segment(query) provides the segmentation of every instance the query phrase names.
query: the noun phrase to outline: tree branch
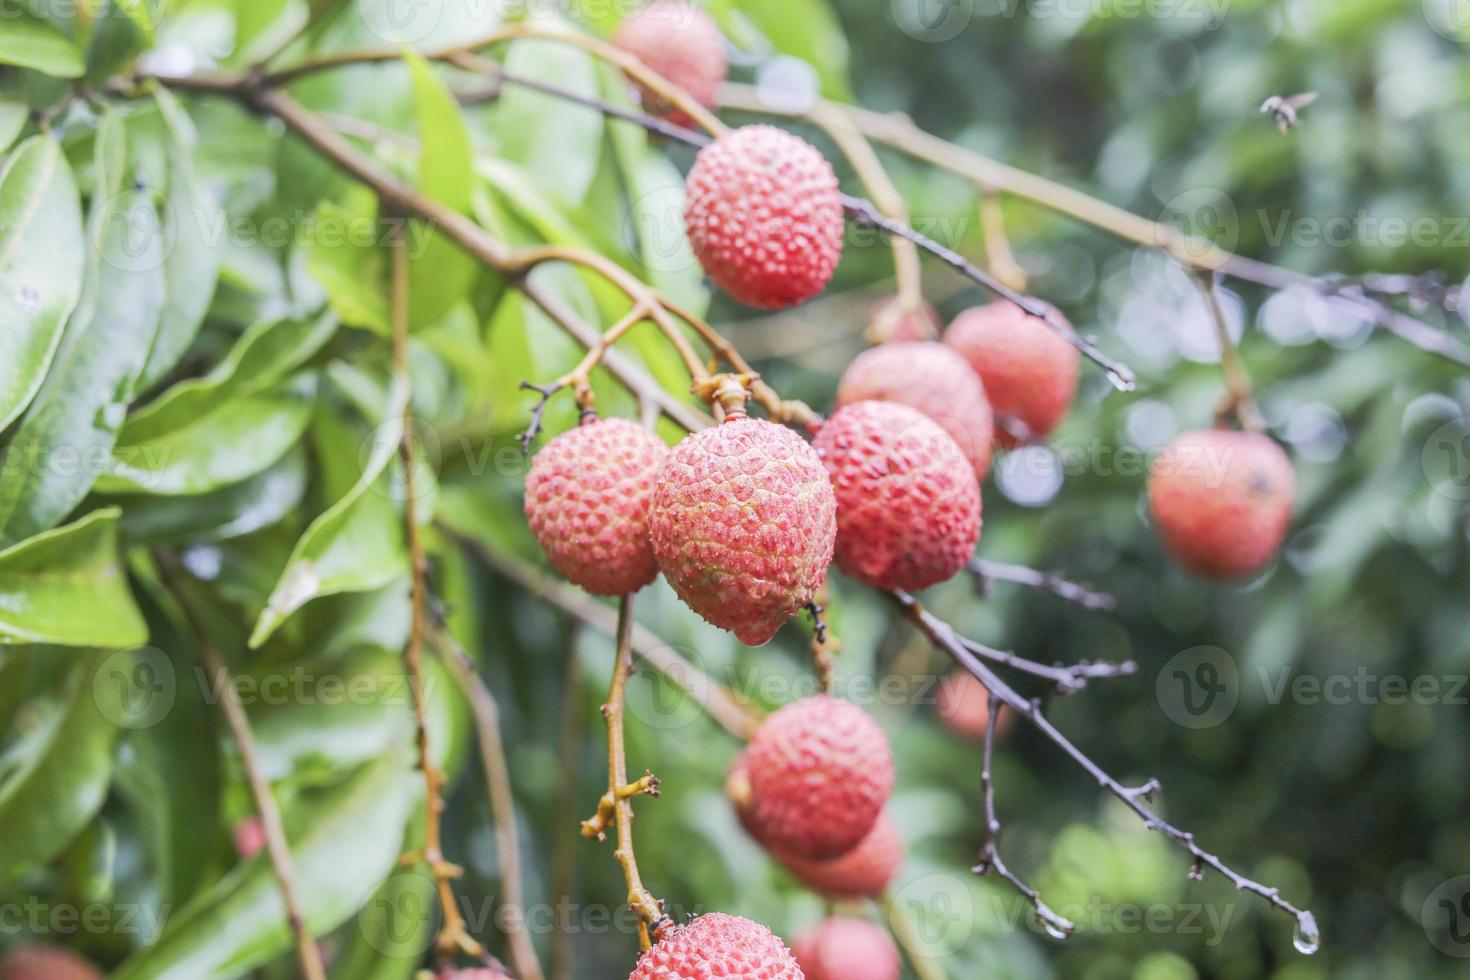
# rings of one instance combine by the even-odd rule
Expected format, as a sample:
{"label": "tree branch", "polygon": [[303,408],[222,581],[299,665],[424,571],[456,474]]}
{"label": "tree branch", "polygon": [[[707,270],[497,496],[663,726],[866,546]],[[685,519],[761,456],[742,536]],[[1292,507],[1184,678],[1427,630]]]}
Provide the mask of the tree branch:
{"label": "tree branch", "polygon": [[1112,611],[1116,606],[1116,598],[1070,581],[1050,571],[1039,570],[1019,565],[991,561],[975,557],[970,560],[968,567],[980,584],[983,591],[988,589],[990,582],[1004,581],[1042,590],[1092,611]]}

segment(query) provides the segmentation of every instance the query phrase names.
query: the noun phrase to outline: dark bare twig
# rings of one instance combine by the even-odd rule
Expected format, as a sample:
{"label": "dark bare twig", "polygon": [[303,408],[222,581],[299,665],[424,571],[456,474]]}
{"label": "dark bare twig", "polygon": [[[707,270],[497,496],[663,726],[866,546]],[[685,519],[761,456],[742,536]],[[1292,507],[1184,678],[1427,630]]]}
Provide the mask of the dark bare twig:
{"label": "dark bare twig", "polygon": [[1030,903],[1037,919],[1048,933],[1056,938],[1066,938],[1075,931],[1075,924],[1053,911],[1040,897],[1039,893],[1011,871],[1000,856],[998,847],[1001,825],[996,814],[992,769],[994,738],[1003,704],[993,696],[988,702],[989,718],[985,734],[981,777],[987,836],[977,863],[971,870],[980,877],[993,873],[1008,883]]}
{"label": "dark bare twig", "polygon": [[1248,891],[1262,898],[1275,908],[1292,916],[1296,922],[1296,946],[1305,952],[1314,951],[1320,942],[1320,933],[1312,913],[1296,906],[1281,896],[1278,889],[1261,884],[1236,872],[1216,856],[1201,849],[1192,833],[1169,824],[1142,802],[1160,787],[1155,779],[1139,787],[1126,787],[1104,771],[1054,726],[1042,712],[1037,702],[1027,700],[1012,688],[967,647],[965,641],[948,623],[929,612],[910,594],[896,589],[889,594],[899,610],[935,644],[986,687],[994,704],[997,699],[1013,709],[1056,745],[1099,785],[1121,801],[1141,819],[1147,829],[1158,831],[1192,856],[1191,877],[1198,877],[1204,867],[1212,868],[1240,891]]}
{"label": "dark bare twig", "polygon": [[1021,672],[1047,680],[1054,684],[1058,694],[1064,696],[1072,694],[1085,688],[1090,680],[1131,676],[1137,672],[1137,663],[1131,660],[1118,663],[1085,661],[1069,666],[1058,664],[1049,666],[1020,656],[1012,652],[997,649],[963,637],[962,641],[972,654]]}
{"label": "dark bare twig", "polygon": [[542,430],[544,415],[550,400],[561,388],[556,385],[539,385],[523,379],[518,386],[521,390],[537,392],[541,397],[532,411],[531,420],[526,431],[518,439],[522,446],[523,454],[529,454],[536,437]]}
{"label": "dark bare twig", "polygon": [[1071,581],[1051,571],[1034,569],[1030,567],[987,560],[976,557],[969,562],[968,567],[983,591],[987,591],[991,582],[1004,581],[1042,590],[1092,611],[1112,611],[1116,606],[1116,599],[1112,596]]}

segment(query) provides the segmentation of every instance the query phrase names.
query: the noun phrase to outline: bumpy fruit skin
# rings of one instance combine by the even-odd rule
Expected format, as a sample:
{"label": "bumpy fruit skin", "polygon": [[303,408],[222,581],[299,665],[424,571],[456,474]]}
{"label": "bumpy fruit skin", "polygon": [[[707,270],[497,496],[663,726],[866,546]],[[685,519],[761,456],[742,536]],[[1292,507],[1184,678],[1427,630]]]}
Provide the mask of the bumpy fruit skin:
{"label": "bumpy fruit skin", "polygon": [[[997,301],[960,312],[946,332],[943,341],[962,354],[981,378],[994,413],[1017,419],[1036,439],[1050,434],[1070,410],[1077,388],[1079,352],[1040,318],[1029,315],[1008,301]],[[1018,441],[1001,426],[995,434],[1005,448],[1014,448]]]}
{"label": "bumpy fruit skin", "polygon": [[804,980],[802,970],[783,942],[764,926],[742,917],[721,913],[709,913],[675,928],[642,955],[628,980]]}
{"label": "bumpy fruit skin", "polygon": [[821,586],[832,558],[836,529],[836,501],[824,466],[811,446],[788,428],[766,421],[737,415],[716,426],[688,436],[673,449],[656,476],[649,527],[659,567],[682,600],[712,624],[733,631],[741,641],[754,647],[765,643]]}
{"label": "bumpy fruit skin", "polygon": [[[936,695],[936,711],[942,723],[951,730],[962,737],[978,741],[984,739],[989,724],[990,700],[989,692],[979,680],[965,671],[957,671],[941,679]],[[1002,735],[1012,724],[1012,711],[1002,710],[998,716],[997,736]]]}
{"label": "bumpy fruit skin", "polygon": [[836,175],[819,151],[795,136],[773,126],[753,125],[736,129],[701,149],[687,179],[684,211],[688,238],[706,274],[738,300],[754,307],[772,309],[794,305],[819,293],[826,286],[841,256],[844,219]]}
{"label": "bumpy fruit skin", "polygon": [[88,961],[62,948],[42,945],[26,945],[12,948],[0,960],[0,980],[101,980],[103,974]]}
{"label": "bumpy fruit skin", "polygon": [[903,862],[906,848],[896,824],[885,810],[868,834],[855,848],[835,858],[823,861],[813,861],[789,855],[777,855],[797,879],[815,892],[836,900],[852,900],[879,896],[889,885]]}
{"label": "bumpy fruit skin", "polygon": [[555,568],[574,583],[597,595],[624,595],[651,583],[659,572],[648,533],[648,512],[652,501],[655,475],[668,454],[668,447],[648,430],[628,420],[612,418],[589,422],[556,437],[535,456],[526,481],[525,510],[532,531]]}
{"label": "bumpy fruit skin", "polygon": [[[612,41],[616,46],[634,55],[646,66],[708,107],[715,106],[717,89],[726,79],[728,68],[723,35],[712,17],[697,6],[677,0],[653,0],[623,20]],[[666,116],[676,123],[687,125],[691,122],[686,114],[675,110],[645,92],[642,99],[649,111]]]}
{"label": "bumpy fruit skin", "polygon": [[972,467],[957,445],[938,425],[914,409],[895,403],[863,400],[843,407],[823,424],[813,444],[828,470],[838,503],[835,560],[841,570],[861,582],[882,589],[919,590],[951,578],[967,565],[981,533],[981,498]]}
{"label": "bumpy fruit skin", "polygon": [[836,398],[839,407],[866,400],[893,402],[912,407],[937,422],[964,451],[980,481],[984,479],[990,467],[995,430],[992,408],[983,384],[963,356],[950,347],[935,341],[893,341],[867,350],[852,361],[839,382]]}
{"label": "bumpy fruit skin", "polygon": [[774,852],[808,860],[830,860],[858,846],[872,830],[894,786],[894,766],[887,738],[871,717],[851,703],[823,695],[790,704],[766,718],[735,765],[749,788],[745,799],[737,802],[743,823],[756,839]]}
{"label": "bumpy fruit skin", "polygon": [[806,980],[899,980],[902,970],[899,953],[885,928],[866,920],[844,917],[831,917],[802,933],[794,942],[794,954],[804,973]]}
{"label": "bumpy fruit skin", "polygon": [[1148,492],[1151,511],[1167,551],[1178,562],[1201,577],[1224,579],[1251,574],[1265,566],[1279,547],[1289,524],[1295,497],[1295,479],[1292,465],[1280,446],[1263,434],[1222,430],[1198,430],[1181,434],[1169,443],[1151,467]]}

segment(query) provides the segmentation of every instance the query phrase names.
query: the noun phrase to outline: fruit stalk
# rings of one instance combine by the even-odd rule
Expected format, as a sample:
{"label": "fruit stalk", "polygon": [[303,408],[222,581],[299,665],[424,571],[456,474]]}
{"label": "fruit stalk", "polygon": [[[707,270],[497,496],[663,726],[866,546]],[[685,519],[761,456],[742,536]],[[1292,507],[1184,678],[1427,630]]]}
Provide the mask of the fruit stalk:
{"label": "fruit stalk", "polygon": [[1196,274],[1196,283],[1209,312],[1219,345],[1221,366],[1227,387],[1227,397],[1217,411],[1217,421],[1222,423],[1233,416],[1246,431],[1259,433],[1265,431],[1266,426],[1253,397],[1252,384],[1230,332],[1219,298],[1215,273],[1202,271]]}

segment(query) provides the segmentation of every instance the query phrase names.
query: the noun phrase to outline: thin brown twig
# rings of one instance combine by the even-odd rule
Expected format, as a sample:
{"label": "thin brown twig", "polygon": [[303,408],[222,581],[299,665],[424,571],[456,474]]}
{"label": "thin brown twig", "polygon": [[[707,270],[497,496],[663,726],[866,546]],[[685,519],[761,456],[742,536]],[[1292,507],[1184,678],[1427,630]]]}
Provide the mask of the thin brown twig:
{"label": "thin brown twig", "polygon": [[1217,413],[1218,421],[1234,417],[1246,431],[1263,432],[1266,426],[1253,397],[1251,381],[1230,331],[1218,294],[1217,273],[1201,271],[1194,277],[1211,319],[1219,346],[1221,368],[1226,382],[1227,394]]}
{"label": "thin brown twig", "polygon": [[[482,956],[483,948],[470,936],[453,891],[452,880],[463,872],[445,859],[441,845],[442,775],[432,757],[428,722],[428,708],[421,649],[427,629],[426,593],[427,563],[417,515],[416,460],[413,448],[413,419],[411,399],[405,397],[398,453],[404,470],[404,522],[409,560],[411,616],[409,636],[404,656],[409,676],[415,722],[415,740],[425,788],[425,838],[421,857],[432,873],[444,922],[434,944],[439,958],[447,962],[460,952],[473,957]],[[402,384],[408,385],[409,277],[408,258],[404,235],[406,218],[396,217],[390,236],[390,273],[394,369]]]}
{"label": "thin brown twig", "polygon": [[[295,877],[295,869],[278,804],[261,768],[253,732],[247,715],[239,699],[227,694],[218,699],[238,750],[255,808],[264,830],[266,849],[275,879],[280,890],[302,975],[307,980],[325,980],[326,974],[320,950],[310,932],[301,904]],[[229,669],[209,639],[203,623],[178,589],[174,592],[194,634],[198,651],[216,689],[225,692],[233,690]],[[183,574],[170,556],[160,556],[160,567],[168,577],[174,577]]]}
{"label": "thin brown twig", "polygon": [[501,728],[499,703],[480,675],[472,658],[443,624],[436,624],[433,632],[435,648],[456,679],[470,706],[473,715],[495,835],[500,870],[501,910],[512,909],[512,914],[504,917],[511,961],[519,980],[544,980],[544,974],[532,943],[525,917],[524,891],[515,803]]}
{"label": "thin brown twig", "polygon": [[998,700],[1013,709],[1056,745],[1094,780],[1136,814],[1148,829],[1155,830],[1186,850],[1192,857],[1191,877],[1198,877],[1206,866],[1215,870],[1238,890],[1251,892],[1296,919],[1297,941],[1300,948],[1314,949],[1321,938],[1314,916],[1309,910],[1301,909],[1282,897],[1278,889],[1261,884],[1236,872],[1216,856],[1203,850],[1198,844],[1193,833],[1179,829],[1165,821],[1143,802],[1159,789],[1158,780],[1151,779],[1140,787],[1126,787],[1104,771],[1057,729],[1041,711],[1039,703],[1025,699],[968,649],[962,637],[946,622],[928,611],[913,596],[899,590],[888,593],[901,613],[934,643],[987,688],[993,705]]}
{"label": "thin brown twig", "polygon": [[1092,611],[1112,611],[1116,606],[1116,599],[1112,596],[1071,581],[1053,572],[1014,564],[998,562],[974,557],[968,564],[969,571],[980,581],[982,589],[987,589],[990,582],[1003,581],[1042,590]]}

